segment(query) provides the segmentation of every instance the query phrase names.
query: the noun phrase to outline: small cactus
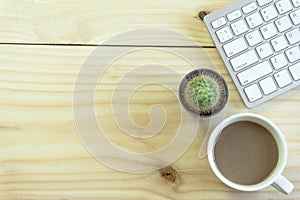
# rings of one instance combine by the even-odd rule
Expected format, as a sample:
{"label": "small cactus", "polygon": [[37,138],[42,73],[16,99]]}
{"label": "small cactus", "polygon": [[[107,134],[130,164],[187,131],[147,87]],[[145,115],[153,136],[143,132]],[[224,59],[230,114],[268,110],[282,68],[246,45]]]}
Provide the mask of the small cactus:
{"label": "small cactus", "polygon": [[182,102],[185,106],[186,109],[195,114],[199,116],[209,116],[216,112],[220,111],[225,105],[227,101],[227,93],[228,93],[226,84],[224,80],[220,75],[215,72],[211,70],[205,69],[199,69],[201,70],[196,70],[188,74],[183,81],[184,83],[180,93]]}
{"label": "small cactus", "polygon": [[203,106],[208,108],[213,106],[214,102],[217,100],[218,94],[218,88],[219,88],[215,80],[207,76],[195,76],[190,82],[189,86],[188,86],[190,97],[190,98],[195,100],[195,103],[198,103],[199,106]]}

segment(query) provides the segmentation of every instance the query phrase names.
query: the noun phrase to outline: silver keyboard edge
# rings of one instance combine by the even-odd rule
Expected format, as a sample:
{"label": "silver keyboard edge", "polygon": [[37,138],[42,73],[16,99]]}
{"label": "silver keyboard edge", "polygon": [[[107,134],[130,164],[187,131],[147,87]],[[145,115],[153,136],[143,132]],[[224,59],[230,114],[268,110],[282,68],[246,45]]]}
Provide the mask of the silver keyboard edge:
{"label": "silver keyboard edge", "polygon": [[[250,3],[255,2],[257,1],[255,0],[238,0],[228,5],[205,16],[204,21],[205,24],[216,47],[224,63],[226,68],[230,75],[231,79],[232,79],[237,90],[244,103],[247,108],[252,108],[261,104],[267,101],[288,91],[300,85],[300,81],[297,82],[297,84],[292,84],[287,86],[283,88],[278,88],[279,92],[277,92],[270,94],[266,96],[264,94],[264,97],[253,102],[248,102],[248,98],[244,92],[243,91],[244,87],[241,86],[239,80],[237,79],[236,72],[234,72],[229,61],[229,59],[225,54],[225,53],[222,48],[222,46],[219,42],[215,42],[219,40],[218,39],[215,34],[211,34],[214,33],[217,29],[212,28],[211,22],[218,18],[222,16],[226,18],[226,14],[227,14],[239,8],[240,8],[241,11],[241,7]],[[233,22],[229,23],[227,19],[226,20],[226,25],[222,26],[223,27],[227,26]],[[259,81],[256,81],[249,85],[251,85],[258,82]],[[254,13],[258,11],[254,11],[250,13]],[[249,48],[246,50],[250,50]]]}

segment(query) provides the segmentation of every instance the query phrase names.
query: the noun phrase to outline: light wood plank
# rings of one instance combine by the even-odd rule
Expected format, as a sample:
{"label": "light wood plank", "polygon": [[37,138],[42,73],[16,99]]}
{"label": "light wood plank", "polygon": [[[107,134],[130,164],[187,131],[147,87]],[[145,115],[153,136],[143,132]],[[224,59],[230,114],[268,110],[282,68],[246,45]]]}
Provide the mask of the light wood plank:
{"label": "light wood plank", "polygon": [[[130,0],[125,2],[121,0],[103,0],[99,1],[95,0],[84,1],[70,0],[57,1],[37,0],[30,0],[26,1],[22,0],[0,0],[0,43],[46,43],[55,44],[59,43],[72,44],[99,44],[108,39],[114,36],[124,32],[142,28],[160,28],[172,30],[188,37],[194,40],[200,45],[204,46],[213,44],[202,21],[197,18],[199,10],[212,11],[222,7],[234,1],[233,0],[213,1],[207,1],[193,0],[189,1],[181,0],[156,1],[142,0]],[[134,44],[136,41],[122,41],[123,44]],[[162,35],[164,40],[169,40],[168,35]]]}
{"label": "light wood plank", "polygon": [[[142,174],[131,174],[119,172],[106,167],[92,157],[82,145],[76,132],[72,109],[72,99],[74,84],[80,68],[89,55],[95,48],[89,47],[21,46],[1,46],[0,48],[0,111],[0,199],[179,199],[299,199],[300,193],[300,153],[300,136],[299,132],[300,108],[300,93],[299,88],[291,91],[286,94],[250,111],[267,116],[279,126],[287,140],[289,155],[287,166],[283,174],[295,184],[295,190],[290,196],[284,196],[270,187],[258,192],[248,193],[235,191],[222,184],[214,175],[209,167],[207,159],[200,160],[197,156],[204,134],[200,131],[193,143],[180,159],[171,165],[175,171],[176,182],[171,183],[161,176],[160,170]],[[174,133],[172,124],[178,122],[179,102],[168,90],[155,86],[144,87],[137,91],[131,102],[133,119],[141,126],[150,120],[147,116],[149,105],[158,101],[165,106],[170,117],[160,135],[150,140],[137,140],[124,135],[116,127],[111,115],[111,110],[108,104],[110,100],[112,89],[118,79],[130,70],[142,64],[157,63],[171,67],[183,75],[192,69],[190,65],[180,58],[171,53],[152,49],[142,49],[138,51],[129,53],[115,61],[101,80],[99,86],[105,85],[106,90],[96,90],[96,111],[99,121],[106,129],[110,129],[108,136],[111,141],[124,148],[138,152],[147,152],[161,147],[168,142]],[[229,85],[230,99],[227,110],[227,115],[249,111],[243,105],[215,49],[204,49],[212,58]],[[200,63],[204,66],[210,64],[199,56],[197,49],[185,49],[195,61]],[[96,57],[99,62],[92,67],[103,67],[103,60],[117,48],[106,47],[107,54],[101,54]],[[150,93],[158,98],[141,98],[141,94],[149,97]]]}

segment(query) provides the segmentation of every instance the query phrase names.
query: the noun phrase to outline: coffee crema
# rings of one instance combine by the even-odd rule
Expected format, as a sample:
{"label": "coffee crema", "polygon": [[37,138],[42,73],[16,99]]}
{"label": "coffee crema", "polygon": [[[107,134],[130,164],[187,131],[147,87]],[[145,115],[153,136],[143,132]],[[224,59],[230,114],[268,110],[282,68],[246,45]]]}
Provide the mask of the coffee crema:
{"label": "coffee crema", "polygon": [[229,125],[223,129],[215,146],[214,151],[215,160],[220,172],[229,180],[235,183],[245,185],[253,185],[261,182],[269,176],[277,165],[278,159],[278,147],[274,137],[272,135],[266,128],[256,123],[248,121],[240,121]]}

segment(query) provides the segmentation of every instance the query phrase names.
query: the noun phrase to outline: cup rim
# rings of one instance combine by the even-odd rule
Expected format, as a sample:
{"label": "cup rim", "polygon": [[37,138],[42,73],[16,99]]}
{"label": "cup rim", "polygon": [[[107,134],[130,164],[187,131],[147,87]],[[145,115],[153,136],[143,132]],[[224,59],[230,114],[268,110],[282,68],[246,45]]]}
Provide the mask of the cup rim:
{"label": "cup rim", "polygon": [[[210,166],[215,174],[222,182],[230,187],[238,190],[247,191],[254,191],[262,189],[272,184],[276,179],[283,171],[286,164],[287,158],[287,148],[285,140],[279,128],[271,121],[265,117],[257,114],[249,113],[241,113],[230,116],[222,121],[222,122],[215,127],[211,134],[209,138],[207,149],[208,153],[208,159]],[[269,176],[261,182],[253,185],[244,185],[232,182],[224,176],[222,174],[219,170],[215,162],[214,155],[214,147],[219,136],[223,128],[231,124],[240,121],[249,121],[257,123],[266,128],[274,137],[278,147],[279,155],[277,165]]]}

